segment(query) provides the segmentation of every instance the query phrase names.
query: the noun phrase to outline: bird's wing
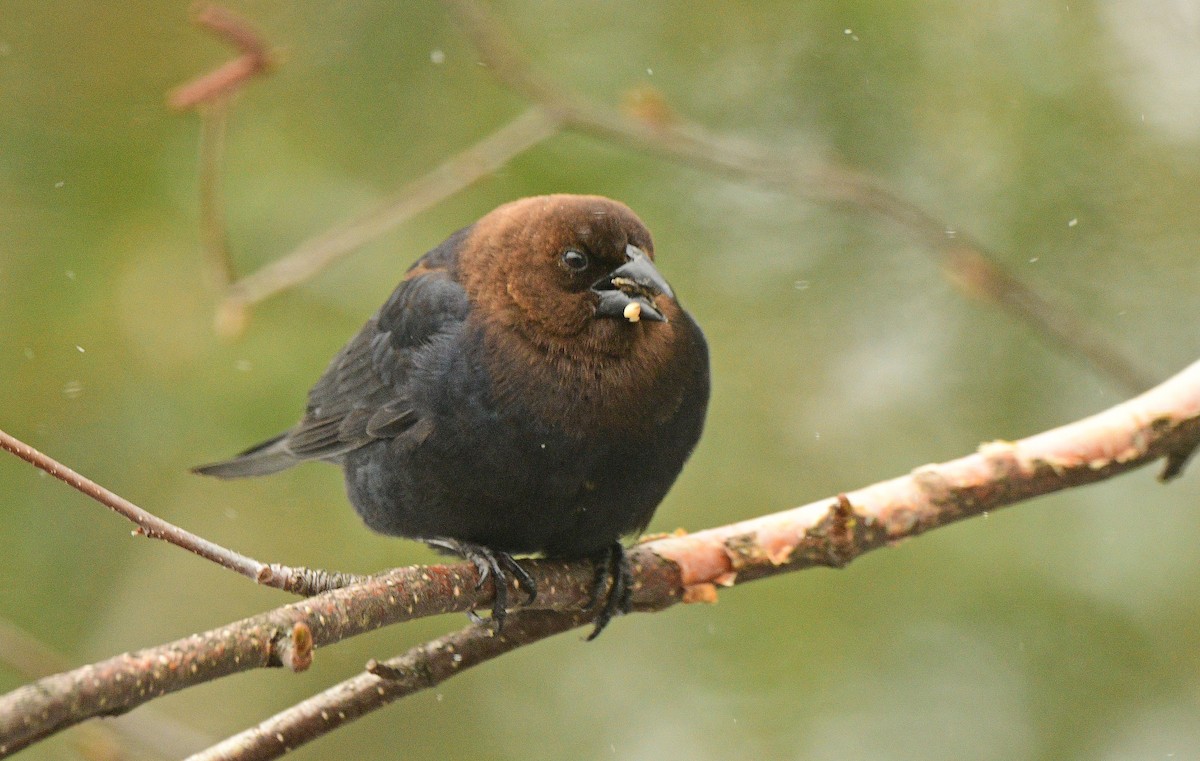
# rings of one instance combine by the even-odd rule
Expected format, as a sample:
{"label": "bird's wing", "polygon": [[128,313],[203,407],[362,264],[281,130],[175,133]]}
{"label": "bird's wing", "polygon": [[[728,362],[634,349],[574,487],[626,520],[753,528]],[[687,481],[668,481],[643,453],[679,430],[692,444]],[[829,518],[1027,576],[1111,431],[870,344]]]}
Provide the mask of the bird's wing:
{"label": "bird's wing", "polygon": [[363,328],[333,359],[325,372],[309,393],[307,411],[302,421],[287,434],[287,449],[300,459],[330,459],[375,440],[399,436],[419,422],[419,416],[411,404],[408,388],[415,355],[435,337],[456,331],[465,318],[469,302],[462,287],[451,278],[443,263],[430,255],[417,262],[376,315]]}

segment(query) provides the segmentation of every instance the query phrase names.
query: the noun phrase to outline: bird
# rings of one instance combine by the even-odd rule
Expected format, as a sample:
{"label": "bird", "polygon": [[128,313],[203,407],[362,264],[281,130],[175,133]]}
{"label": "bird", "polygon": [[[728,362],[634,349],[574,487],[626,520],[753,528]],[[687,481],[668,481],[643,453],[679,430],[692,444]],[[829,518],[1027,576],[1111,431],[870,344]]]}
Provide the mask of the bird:
{"label": "bird", "polygon": [[347,496],[366,526],[379,533],[417,540],[475,563],[480,588],[491,575],[495,589],[490,619],[502,629],[512,581],[533,601],[537,586],[513,555],[593,561],[593,640],[616,615],[630,611],[632,574],[621,538],[643,532],[701,437],[711,391],[706,337],[655,266],[654,243],[646,226],[626,204],[601,196],[556,194],[523,198],[498,207],[414,261],[386,302],[335,356],[308,394],[305,415],[294,427],[229,459],[193,468],[195,473],[227,479],[270,474],[311,459],[342,466]]}

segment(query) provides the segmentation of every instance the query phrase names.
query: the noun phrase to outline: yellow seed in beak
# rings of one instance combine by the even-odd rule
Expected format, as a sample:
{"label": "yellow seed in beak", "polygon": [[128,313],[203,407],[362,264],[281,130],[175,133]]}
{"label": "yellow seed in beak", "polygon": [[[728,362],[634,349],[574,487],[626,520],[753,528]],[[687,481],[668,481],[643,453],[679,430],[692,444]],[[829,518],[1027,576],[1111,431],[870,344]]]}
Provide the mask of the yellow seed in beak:
{"label": "yellow seed in beak", "polygon": [[629,322],[634,323],[638,322],[640,319],[642,308],[640,304],[636,302],[631,302],[624,307],[623,315]]}

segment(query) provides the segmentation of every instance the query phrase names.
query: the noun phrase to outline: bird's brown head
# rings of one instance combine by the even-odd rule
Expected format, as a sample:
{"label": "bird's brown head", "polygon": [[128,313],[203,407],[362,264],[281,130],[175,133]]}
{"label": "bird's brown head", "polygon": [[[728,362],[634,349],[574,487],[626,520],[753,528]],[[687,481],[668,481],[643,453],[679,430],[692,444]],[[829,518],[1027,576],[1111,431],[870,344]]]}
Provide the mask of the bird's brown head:
{"label": "bird's brown head", "polygon": [[[654,266],[654,246],[648,229],[625,204],[597,196],[551,195],[521,199],[497,208],[475,224],[460,249],[457,276],[473,303],[472,318],[488,337],[490,367],[501,392],[513,395],[563,395],[557,410],[566,418],[605,410],[607,418],[652,417],[650,410],[673,412],[679,400],[662,397],[675,382],[661,376],[681,348],[692,346],[690,321],[679,306],[669,285]],[[606,423],[581,417],[572,422],[580,426]]]}
{"label": "bird's brown head", "polygon": [[645,332],[667,326],[644,323],[667,323],[678,310],[672,289],[653,265],[654,251],[651,235],[639,218],[624,204],[598,196],[550,195],[522,199],[499,207],[475,224],[460,255],[460,278],[470,297],[487,317],[517,331],[532,342],[548,346],[565,342],[608,354],[622,351]]}

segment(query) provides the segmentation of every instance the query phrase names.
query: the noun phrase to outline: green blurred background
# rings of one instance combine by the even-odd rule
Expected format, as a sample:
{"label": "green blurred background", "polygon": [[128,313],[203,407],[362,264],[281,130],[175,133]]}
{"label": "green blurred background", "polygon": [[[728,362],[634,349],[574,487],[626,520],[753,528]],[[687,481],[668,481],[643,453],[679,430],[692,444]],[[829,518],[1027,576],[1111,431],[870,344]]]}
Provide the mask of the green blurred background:
{"label": "green blurred background", "polygon": [[[413,258],[502,201],[555,191],[607,194],[631,204],[654,231],[662,269],[710,337],[715,388],[706,437],[650,529],[705,528],[811,501],[973,450],[981,440],[1022,437],[1114,404],[1126,392],[1008,315],[962,296],[904,231],[861,209],[806,204],[582,136],[557,137],[258,310],[241,340],[220,340],[211,327],[218,297],[198,248],[197,117],[167,111],[165,92],[230,55],[188,22],[188,2],[7,0],[0,15],[0,426],[168,520],[263,560],[361,572],[434,559],[421,545],[371,535],[347,506],[336,469],[313,464],[267,479],[225,484],[188,475],[188,466],[230,454],[291,424],[327,359],[377,307]],[[575,632],[524,650],[387,709],[297,752],[296,758],[1081,759],[1200,759],[1200,519],[1196,468],[1165,489],[1149,470],[963,523],[866,557],[844,570],[800,573],[723,592],[720,603],[622,619],[592,645]],[[1200,15],[1192,3],[1152,0],[1101,2],[510,2],[494,6],[539,69],[602,103],[651,85],[679,112],[716,131],[854,165],[997,251],[1006,266],[1133,352],[1150,377],[1164,377],[1199,355]],[[285,59],[276,74],[247,88],[233,110],[225,167],[230,244],[244,273],[365,208],[519,114],[523,103],[497,85],[437,2],[242,0],[228,5],[260,26]],[[78,664],[202,631],[288,600],[163,543],[132,539],[123,520],[14,458],[0,457],[0,616]],[[311,671],[244,674],[154,701],[152,713],[215,739],[242,729],[380,659],[465,622],[457,615],[396,627],[319,651]],[[82,735],[70,732],[25,753],[28,759],[73,758]],[[0,691],[29,679],[0,664]],[[163,740],[167,758],[190,748]]]}

